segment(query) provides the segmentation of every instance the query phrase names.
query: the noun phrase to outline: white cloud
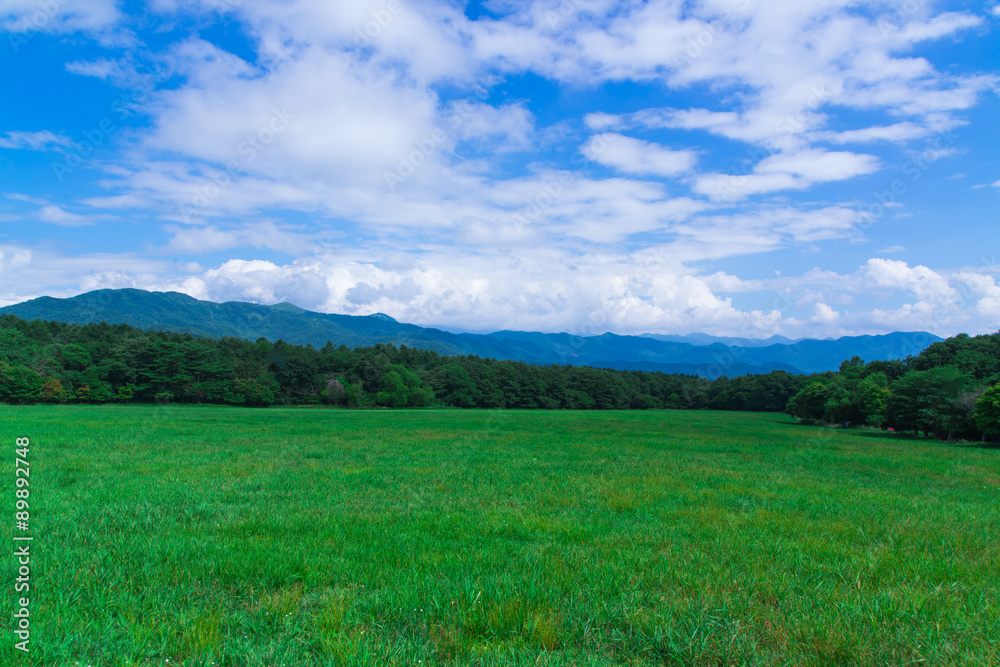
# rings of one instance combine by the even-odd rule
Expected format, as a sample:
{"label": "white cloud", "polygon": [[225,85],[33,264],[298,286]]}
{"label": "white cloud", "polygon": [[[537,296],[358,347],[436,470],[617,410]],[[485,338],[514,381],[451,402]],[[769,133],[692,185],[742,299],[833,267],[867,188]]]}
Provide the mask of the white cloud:
{"label": "white cloud", "polygon": [[[545,192],[540,178],[497,178],[495,153],[530,148],[539,138],[529,111],[522,103],[485,104],[490,68],[502,73],[527,69],[569,82],[624,78],[661,81],[676,89],[697,82],[748,91],[730,99],[729,109],[647,109],[621,115],[587,113],[583,122],[594,131],[630,127],[703,130],[770,149],[749,175],[709,173],[692,178],[693,191],[721,202],[870,174],[880,166],[873,156],[814,148],[810,142],[907,141],[949,124],[949,111],[972,105],[989,78],[959,80],[937,72],[925,61],[895,55],[908,44],[972,26],[967,15],[953,15],[935,23],[926,15],[908,17],[908,24],[932,26],[884,36],[876,23],[853,12],[846,0],[799,6],[783,3],[742,9],[712,2],[683,13],[676,2],[627,5],[596,0],[567,13],[554,1],[496,7],[502,18],[470,21],[454,6],[433,3],[405,4],[363,38],[366,26],[386,7],[383,2],[333,3],[305,0],[281,3],[264,0],[230,9],[246,25],[260,54],[253,64],[197,39],[177,44],[166,60],[183,84],[157,93],[147,110],[155,117],[154,129],[140,137],[130,170],[106,202],[162,201],[167,219],[194,222],[276,208],[321,212],[382,233],[386,227],[463,228],[467,240],[525,243],[539,240],[538,227],[597,242],[664,228],[662,210],[695,212],[690,199],[670,199],[662,189],[650,195],[652,184],[613,181],[624,193],[603,196],[597,208],[563,197],[532,221],[533,233],[501,222]],[[666,179],[693,169],[697,154],[607,131],[587,141],[584,151],[597,161],[629,175]],[[897,112],[902,105],[938,96],[893,125],[831,133],[823,130],[829,107],[844,105]],[[258,151],[249,140],[266,132],[276,109],[295,118]],[[428,84],[440,80],[466,91],[472,103],[443,102]],[[228,163],[237,168],[207,206],[192,206]],[[161,2],[155,6],[166,13],[196,6],[215,12],[210,4]],[[81,72],[111,76],[112,63],[75,64]],[[695,57],[686,52],[691,40],[708,34],[712,41]],[[516,205],[504,198],[524,183],[534,190]],[[900,95],[872,100],[865,96],[892,87]],[[599,156],[592,149],[603,138],[608,146]],[[584,213],[575,226],[569,216]]]}
{"label": "white cloud", "polygon": [[[258,260],[230,260],[216,267],[186,276],[131,276],[122,271],[93,272],[90,284],[108,286],[132,285],[149,289],[182,291],[195,297],[214,301],[245,300],[267,303],[289,301],[313,310],[361,315],[383,312],[405,322],[468,330],[470,321],[482,332],[504,329],[562,331],[589,336],[611,331],[622,333],[686,333],[698,331],[761,338],[776,334],[798,337],[927,330],[940,335],[962,330],[978,333],[994,330],[1000,299],[1000,285],[984,273],[966,272],[946,276],[919,266],[873,259],[848,276],[816,270],[801,275],[749,281],[725,274],[700,275],[675,260],[666,246],[629,254],[576,255],[540,247],[513,254],[483,254],[457,257],[438,250],[409,258],[370,263],[354,256],[322,254],[282,264]],[[851,304],[860,287],[875,281],[886,294],[880,305],[867,309],[854,306],[849,312],[833,308],[830,303]],[[742,309],[717,292],[756,292],[764,297],[765,309]],[[957,298],[959,284],[974,298],[966,305]]]}
{"label": "white cloud", "polygon": [[879,161],[875,156],[845,152],[829,152],[817,149],[811,149],[792,153],[780,153],[767,157],[756,164],[752,173],[743,175],[721,174],[707,174],[697,177],[694,190],[717,200],[736,201],[752,195],[783,190],[799,190],[808,188],[817,183],[844,180],[857,176],[874,173],[879,168]]}
{"label": "white cloud", "polygon": [[[713,130],[747,140],[776,142],[822,125],[824,106],[839,104],[862,108],[906,105],[917,116],[935,109],[967,108],[975,94],[994,85],[975,78],[953,78],[936,72],[926,60],[897,55],[918,42],[949,36],[974,27],[981,21],[971,14],[953,12],[931,17],[924,11],[891,17],[889,31],[883,18],[864,18],[848,0],[802,4],[775,2],[738,7],[726,2],[690,6],[679,3],[593,3],[552,29],[539,13],[521,12],[494,22],[482,21],[470,27],[482,57],[498,59],[512,67],[530,68],[562,80],[578,81],[600,79],[665,80],[677,88],[696,83],[749,87],[745,108],[724,119]],[[512,55],[512,43],[530,41],[533,47]]]}
{"label": "white cloud", "polygon": [[[884,259],[872,259],[854,273],[845,275],[816,269],[800,275],[748,280],[721,272],[703,276],[677,259],[674,246],[664,245],[632,253],[573,253],[540,245],[511,252],[495,251],[455,255],[443,246],[404,255],[359,250],[303,256],[287,263],[234,259],[211,268],[122,254],[61,257],[39,248],[0,244],[0,269],[5,277],[0,304],[40,295],[39,285],[65,284],[60,290],[43,290],[60,297],[92,289],[130,287],[184,292],[194,297],[216,301],[239,300],[266,303],[289,301],[311,310],[362,315],[382,311],[404,322],[458,329],[496,330],[503,329],[562,331],[588,336],[610,331],[621,333],[687,333],[705,330],[716,334],[763,338],[775,334],[820,337],[905,330],[929,330],[940,335],[963,331],[978,333],[993,331],[1000,308],[1000,287],[988,273],[966,270],[951,275]],[[874,284],[879,301],[874,307],[835,308],[830,304],[852,304],[854,297]],[[754,308],[741,307],[719,293],[756,294]]]}
{"label": "white cloud", "polygon": [[840,318],[840,313],[835,310],[825,303],[820,302],[815,304],[813,312],[813,321],[826,326],[836,323]]}
{"label": "white cloud", "polygon": [[615,133],[605,133],[594,136],[583,146],[582,151],[588,159],[630,174],[670,177],[684,173],[692,169],[698,159],[694,151],[669,149],[663,146]]}
{"label": "white cloud", "polygon": [[9,305],[41,296],[66,297],[102,287],[134,287],[153,283],[157,276],[170,275],[176,267],[172,262],[156,260],[130,253],[96,253],[68,256],[57,253],[48,247],[32,247],[21,244],[0,242],[0,275],[4,276],[0,284],[0,304]]}
{"label": "white cloud", "polygon": [[817,139],[839,144],[856,143],[889,142],[893,143],[904,142],[922,138],[929,136],[934,131],[924,125],[911,122],[903,122],[887,126],[874,126],[866,128],[836,132],[817,132],[815,136]]}
{"label": "white cloud", "polygon": [[[841,332],[912,327],[980,327],[998,298],[990,285],[977,283],[977,306],[962,308],[955,275],[878,258],[847,277],[817,270],[795,277],[747,279],[720,271],[702,276],[699,263],[852,237],[858,215],[849,204],[769,198],[736,209],[724,203],[872,174],[882,166],[874,155],[827,149],[835,145],[913,142],[959,126],[982,92],[997,87],[996,75],[957,75],[910,51],[923,41],[961,35],[980,21],[969,13],[935,14],[925,2],[908,15],[879,3],[844,0],[763,3],[583,0],[489,3],[492,17],[470,22],[459,3],[404,2],[386,16],[386,1],[266,0],[226,4],[205,0],[154,0],[155,12],[227,14],[247,36],[255,57],[245,59],[198,38],[186,38],[158,55],[172,80],[141,106],[151,125],[130,134],[123,159],[107,166],[101,194],[80,201],[99,214],[87,216],[37,198],[12,199],[40,207],[36,219],[63,225],[92,224],[103,210],[142,209],[167,224],[157,250],[182,256],[223,251],[242,257],[209,269],[177,266],[158,257],[146,268],[129,256],[89,255],[78,262],[31,249],[4,250],[6,259],[28,257],[34,281],[7,288],[33,295],[40,286],[171,286],[207,299],[291,300],[329,312],[387,312],[404,321],[465,327],[546,329],[740,333],[757,326],[762,335],[820,332],[833,321]],[[532,73],[566,89],[624,81],[661,88],[672,105],[690,91],[699,108],[628,108],[628,98],[553,126],[531,114],[533,101],[508,98],[503,76]],[[113,3],[81,0],[44,30],[100,29],[119,20]],[[698,163],[720,165],[706,134],[745,144],[749,166],[692,174]],[[134,77],[131,62],[96,58],[67,65],[69,72],[120,83]],[[72,147],[70,138],[51,132],[12,132],[0,137],[0,148],[55,150]],[[613,179],[560,170],[560,151],[583,143],[583,155],[622,174]],[[791,306],[745,309],[724,297],[768,290],[794,292]],[[35,0],[0,0],[0,23],[24,19]],[[841,306],[869,286],[878,287],[878,308]],[[260,249],[293,256],[284,265],[253,260]],[[282,213],[309,223],[310,233],[280,222]],[[406,250],[383,262],[386,246]],[[935,160],[956,149],[934,150]],[[402,179],[388,188],[387,173]]]}
{"label": "white cloud", "polygon": [[294,184],[382,186],[383,175],[423,143],[430,141],[436,127],[437,100],[432,92],[399,80],[392,72],[354,62],[320,48],[308,48],[294,58],[273,64],[267,71],[257,71],[243,61],[202,42],[188,42],[173,54],[174,67],[189,77],[189,84],[178,89],[159,93],[151,106],[157,120],[154,132],[144,139],[139,159],[146,160],[161,151],[214,165],[234,164],[240,172]]}
{"label": "white cloud", "polygon": [[76,144],[68,137],[56,134],[50,131],[29,132],[21,131],[6,132],[6,137],[0,137],[0,148],[34,150],[39,151],[70,147]]}
{"label": "white cloud", "polygon": [[915,43],[930,40],[934,40],[981,25],[982,21],[981,17],[959,12],[947,12],[939,15],[925,22],[911,22],[901,31],[900,38],[906,42]]}
{"label": "white cloud", "polygon": [[35,217],[41,221],[61,226],[70,227],[89,226],[93,225],[100,220],[104,219],[104,216],[88,216],[71,213],[55,205],[45,205],[40,208]]}
{"label": "white cloud", "polygon": [[56,33],[102,30],[118,22],[121,17],[114,0],[53,0],[49,2],[38,2],[38,0],[0,0],[0,30],[15,33],[47,32]]}
{"label": "white cloud", "polygon": [[792,174],[810,183],[844,180],[855,176],[873,173],[879,168],[878,160],[875,156],[843,152],[828,152],[820,150],[807,150],[792,154],[779,154],[766,158],[757,165],[755,171],[760,174]]}
{"label": "white cloud", "polygon": [[49,203],[45,200],[20,193],[7,193],[5,198],[15,201],[19,201],[32,204],[38,206],[43,206]]}
{"label": "white cloud", "polygon": [[481,148],[486,143],[496,150],[509,150],[529,148],[534,130],[534,120],[530,111],[522,104],[514,104],[495,107],[480,103],[453,104],[448,110],[443,130],[450,141],[459,140],[473,141]]}
{"label": "white cloud", "polygon": [[587,114],[584,118],[585,125],[590,129],[596,131],[603,131],[617,126],[621,124],[621,118],[615,115],[598,112]]}
{"label": "white cloud", "polygon": [[319,235],[302,233],[280,227],[271,222],[263,222],[242,225],[235,229],[223,229],[213,226],[194,228],[167,227],[172,235],[168,245],[163,248],[163,252],[185,255],[214,253],[223,250],[246,248],[271,249],[295,255],[307,254],[316,250],[316,240]]}
{"label": "white cloud", "polygon": [[904,261],[875,258],[868,261],[862,274],[871,281],[872,285],[909,291],[924,304],[946,304],[960,302],[959,294],[946,277],[925,266],[911,267]]}
{"label": "white cloud", "polygon": [[[406,270],[388,270],[372,265],[327,256],[280,266],[269,262],[232,260],[199,276],[159,285],[162,289],[178,289],[197,297],[218,300],[238,299],[271,302],[286,300],[329,312],[360,314],[383,312],[403,321],[467,329],[472,320],[480,330],[511,328],[565,330],[586,335],[633,328],[655,330],[725,326],[739,327],[751,316],[735,309],[729,300],[717,297],[697,276],[672,273],[668,263],[635,257],[570,257],[552,251],[540,250],[499,261],[437,257]],[[575,275],[583,270],[592,278],[588,285],[578,282]],[[469,309],[474,309],[477,315],[470,320]]]}

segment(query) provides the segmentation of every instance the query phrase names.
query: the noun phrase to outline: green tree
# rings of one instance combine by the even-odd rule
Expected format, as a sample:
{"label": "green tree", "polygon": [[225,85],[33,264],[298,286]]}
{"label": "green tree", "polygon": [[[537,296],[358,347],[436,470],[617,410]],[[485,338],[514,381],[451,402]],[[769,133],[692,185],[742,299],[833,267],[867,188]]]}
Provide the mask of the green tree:
{"label": "green tree", "polygon": [[342,378],[339,380],[343,386],[346,406],[354,408],[361,407],[366,404],[366,397],[361,383],[351,383]]}
{"label": "green tree", "polygon": [[863,421],[863,416],[858,395],[851,385],[856,384],[841,378],[828,393],[828,398],[824,405],[823,420],[829,423],[843,424],[857,424]]}
{"label": "green tree", "polygon": [[[107,383],[98,380],[90,384],[85,386],[78,391],[78,399],[82,402],[87,402],[95,404],[100,404],[110,402],[115,398],[111,388]],[[79,393],[84,390],[83,396]]]}
{"label": "green tree", "polygon": [[9,328],[0,330],[0,362],[5,361],[10,364],[25,365],[37,354],[37,347],[30,339],[17,329]]}
{"label": "green tree", "polygon": [[38,402],[42,396],[45,379],[32,369],[19,365],[7,365],[0,362],[0,401],[16,404],[28,404]]}
{"label": "green tree", "polygon": [[875,372],[862,380],[857,387],[858,398],[863,419],[869,425],[879,427],[885,422],[888,399],[891,394],[887,377],[884,372]]}
{"label": "green tree", "polygon": [[256,407],[270,406],[276,402],[275,394],[278,387],[276,380],[271,375],[263,378],[238,378],[233,381],[227,395],[227,402],[238,405],[246,405]]}
{"label": "green tree", "polygon": [[996,436],[1000,435],[1000,383],[987,390],[980,396],[976,402],[975,421],[980,430],[985,434]]}
{"label": "green tree", "polygon": [[436,394],[447,404],[455,407],[470,408],[475,407],[480,395],[468,372],[458,364],[450,364],[442,367],[436,386]]}
{"label": "green tree", "polygon": [[46,403],[63,403],[67,401],[69,397],[68,393],[64,388],[61,381],[57,379],[49,379],[43,386],[40,400]]}
{"label": "green tree", "polygon": [[116,396],[117,400],[122,403],[127,403],[131,402],[134,396],[136,388],[134,384],[129,383],[119,387]]}
{"label": "green tree", "polygon": [[825,411],[825,407],[830,395],[830,391],[826,384],[817,381],[807,386],[791,398],[786,406],[786,414],[805,419],[821,419]]}
{"label": "green tree", "polygon": [[892,393],[887,402],[887,422],[898,429],[911,430],[917,435],[921,430],[926,434],[933,434],[940,437],[948,434],[947,422],[953,416],[955,400],[966,386],[967,378],[956,368],[934,368],[926,371],[913,371],[899,379],[891,388]]}
{"label": "green tree", "polygon": [[63,346],[60,351],[60,355],[63,367],[69,370],[82,371],[88,368],[92,363],[91,355],[86,348],[79,344],[72,343]]}

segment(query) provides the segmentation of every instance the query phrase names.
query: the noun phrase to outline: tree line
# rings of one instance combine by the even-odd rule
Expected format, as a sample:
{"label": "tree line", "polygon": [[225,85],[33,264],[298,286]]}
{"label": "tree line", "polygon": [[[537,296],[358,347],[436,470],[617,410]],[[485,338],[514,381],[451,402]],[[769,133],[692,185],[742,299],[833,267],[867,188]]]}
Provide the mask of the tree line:
{"label": "tree line", "polygon": [[429,407],[551,409],[701,409],[784,412],[806,419],[913,430],[941,437],[979,438],[991,433],[1000,411],[1000,334],[973,338],[961,336],[933,345],[918,356],[903,360],[864,362],[857,358],[844,362],[839,371],[803,376],[780,372],[711,380],[698,376],[562,365],[539,365],[469,356],[444,356],[429,350],[385,344],[353,349],[328,343],[322,347],[228,337],[217,340],[104,323],[83,325],[23,319],[0,315],[0,402],[11,404],[56,403],[197,403],[253,406],[322,404],[355,407]]}
{"label": "tree line", "polygon": [[215,340],[184,334],[140,330],[127,325],[91,324],[83,325],[20,319],[6,314],[0,317],[0,401],[16,404],[39,403],[201,403],[257,406],[315,404],[342,405],[353,407],[410,407],[441,406],[471,408],[571,409],[703,409],[778,411],[804,386],[805,378],[782,372],[712,381],[696,376],[563,365],[544,366],[472,356],[443,356],[435,352],[387,343],[353,349],[328,343],[321,348],[258,339],[254,342],[232,337]]}
{"label": "tree line", "polygon": [[865,362],[857,357],[844,362],[838,372],[813,375],[801,390],[791,398],[785,410],[789,414],[803,419],[848,425],[882,427],[945,439],[980,440],[1000,436],[1000,333],[973,337],[963,334],[931,345],[917,356],[902,360]]}

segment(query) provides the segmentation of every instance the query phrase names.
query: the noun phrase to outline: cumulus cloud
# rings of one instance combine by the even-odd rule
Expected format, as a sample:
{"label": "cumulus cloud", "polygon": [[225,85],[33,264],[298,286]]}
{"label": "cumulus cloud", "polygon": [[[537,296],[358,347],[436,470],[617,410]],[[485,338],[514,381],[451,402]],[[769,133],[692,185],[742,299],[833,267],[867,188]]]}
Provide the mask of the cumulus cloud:
{"label": "cumulus cloud", "polygon": [[529,147],[534,131],[534,119],[530,111],[522,104],[513,104],[496,107],[487,104],[466,102],[459,104],[453,104],[447,112],[444,128],[446,137],[450,135],[455,140],[473,141],[481,146],[485,143],[492,144],[494,149],[503,150],[523,149]]}
{"label": "cumulus cloud", "polygon": [[620,116],[598,112],[586,114],[584,122],[589,129],[597,131],[601,131],[618,126],[621,122]]}
{"label": "cumulus cloud", "polygon": [[[623,6],[602,2],[571,13],[555,2],[494,6],[494,16],[472,21],[451,5],[434,3],[404,4],[390,13],[381,2],[333,3],[305,0],[282,3],[264,1],[231,6],[230,11],[248,26],[260,56],[254,65],[197,38],[176,45],[167,60],[171,70],[185,79],[184,85],[158,94],[148,110],[158,121],[141,143],[145,167],[159,153],[189,160],[144,181],[170,198],[190,188],[198,163],[219,166],[235,161],[249,185],[215,201],[213,209],[239,205],[237,194],[247,197],[243,211],[267,203],[306,209],[335,199],[339,216],[361,189],[389,183],[410,193],[426,190],[443,199],[451,198],[454,183],[469,187],[465,174],[488,172],[492,152],[530,147],[535,122],[524,104],[486,104],[485,86],[509,72],[531,71],[576,85],[592,80],[664,80],[676,89],[696,83],[747,88],[735,110],[645,108],[626,114],[588,113],[584,124],[601,134],[588,140],[584,153],[624,174],[670,178],[694,168],[695,153],[606,131],[631,127],[701,130],[778,152],[750,174],[703,173],[695,182],[695,192],[722,201],[786,190],[803,190],[816,183],[870,173],[879,166],[872,156],[810,148],[809,142],[853,143],[912,140],[951,123],[949,113],[970,107],[980,92],[995,84],[995,77],[961,78],[939,73],[926,61],[896,55],[908,45],[961,32],[977,24],[974,15],[959,13],[895,17],[888,35],[878,21],[853,12],[847,0],[800,7],[786,2],[740,8],[711,2],[686,11],[673,2]],[[836,105],[888,110],[908,117],[893,125],[823,132],[829,110]],[[443,103],[427,84],[442,80],[467,84],[472,104]],[[252,147],[253,138],[266,130],[276,106],[296,118],[261,151]],[[160,2],[153,5],[162,12],[219,9],[207,2]],[[81,72],[110,77],[110,60],[73,65]],[[482,154],[455,153],[457,143],[465,141]],[[602,137],[610,144],[600,157],[591,150]]]}
{"label": "cumulus cloud", "polygon": [[732,201],[742,199],[752,195],[784,190],[806,189],[817,183],[843,180],[862,175],[874,173],[879,167],[879,160],[871,155],[810,149],[792,153],[781,153],[770,156],[760,161],[749,174],[706,174],[698,177],[695,184],[695,190],[714,199]]}
{"label": "cumulus cloud", "polygon": [[[214,300],[240,299],[270,302],[285,300],[331,312],[361,314],[383,312],[403,321],[468,329],[472,325],[481,330],[512,328],[563,330],[589,335],[610,330],[656,330],[730,326],[739,327],[754,315],[738,311],[729,300],[718,297],[696,276],[676,273],[669,261],[653,256],[575,257],[552,251],[540,250],[488,262],[437,256],[406,269],[396,270],[327,255],[283,266],[263,261],[248,262],[233,260],[198,276],[159,286]],[[582,271],[592,278],[584,285],[576,277]]]}
{"label": "cumulus cloud", "polygon": [[818,323],[827,326],[836,323],[840,318],[840,313],[835,310],[825,303],[820,302],[815,304],[813,312],[813,320]]}
{"label": "cumulus cloud", "polygon": [[190,78],[187,86],[159,93],[151,106],[158,119],[154,131],[141,143],[147,160],[160,150],[210,164],[225,165],[233,163],[240,174],[262,176],[278,181],[373,186],[382,182],[383,173],[412,151],[415,145],[434,134],[437,102],[432,92],[407,83],[400,83],[392,73],[371,67],[354,66],[342,56],[314,47],[292,59],[274,64],[268,72],[253,72],[249,64],[206,43],[197,41],[180,45],[173,55],[174,66]]}
{"label": "cumulus cloud", "polygon": [[[841,274],[817,269],[798,275],[749,280],[721,272],[704,274],[676,259],[672,246],[652,247],[632,253],[579,254],[541,246],[512,253],[496,252],[457,256],[442,248],[402,256],[367,252],[322,253],[285,262],[231,259],[209,269],[165,259],[154,261],[128,254],[96,254],[68,257],[16,244],[0,244],[0,269],[5,277],[0,302],[9,303],[38,295],[38,284],[65,284],[63,291],[46,290],[60,296],[91,289],[129,287],[180,292],[211,301],[239,300],[270,304],[287,301],[315,311],[367,315],[380,311],[405,322],[456,329],[490,331],[504,329],[564,331],[580,335],[698,332],[759,338],[775,335],[820,337],[903,330],[927,330],[940,335],[959,330],[980,333],[993,331],[1000,308],[1000,286],[988,272],[971,270],[948,274],[892,260],[873,258],[853,273]],[[855,296],[875,285],[879,303],[868,307],[837,308],[830,304],[852,304]],[[728,294],[753,294],[754,308],[740,307]]]}
{"label": "cumulus cloud", "polygon": [[50,247],[34,247],[21,243],[4,243],[0,240],[0,275],[4,276],[0,284],[0,303],[7,305],[42,296],[68,297],[82,292],[105,287],[137,287],[155,284],[158,276],[174,275],[177,266],[169,260],[152,260],[134,253],[87,253],[76,255],[66,255],[55,251]]}
{"label": "cumulus cloud", "polygon": [[582,151],[587,158],[626,173],[640,175],[651,175],[670,177],[690,171],[698,158],[695,152],[686,150],[674,150],[660,145],[615,133],[604,133],[593,137],[583,146]]}
{"label": "cumulus cloud", "polygon": [[[282,264],[259,260],[231,260],[213,268],[171,278],[126,270],[93,270],[85,282],[90,288],[132,286],[150,289],[179,291],[211,301],[237,300],[270,303],[286,301],[317,311],[365,315],[381,312],[405,322],[456,329],[490,331],[505,329],[564,331],[580,335],[598,335],[607,331],[622,333],[686,333],[702,331],[763,339],[775,334],[818,337],[904,330],[946,334],[956,328],[974,333],[993,331],[1000,302],[1000,288],[992,277],[982,272],[962,272],[946,276],[923,267],[874,258],[849,275],[815,270],[800,275],[749,281],[721,273],[703,275],[677,262],[662,247],[625,255],[580,256],[542,248],[519,254],[459,258],[434,252],[413,261],[366,262],[359,258],[326,254]],[[874,280],[887,295],[902,298],[895,306],[837,310],[830,303],[850,304],[860,288]],[[742,309],[722,292],[756,292],[764,308]]]}
{"label": "cumulus cloud", "polygon": [[[199,298],[294,302],[328,312],[386,312],[400,320],[465,328],[519,328],[668,333],[701,330],[742,335],[752,326],[762,335],[897,329],[930,317],[934,327],[979,326],[998,299],[992,287],[971,277],[963,285],[978,295],[974,306],[945,271],[877,258],[848,276],[818,269],[800,276],[748,279],[708,266],[713,261],[857,237],[854,203],[807,200],[809,187],[873,174],[891,161],[883,153],[958,127],[984,91],[997,88],[994,74],[957,74],[911,52],[915,44],[967,34],[983,21],[969,12],[936,13],[925,3],[912,13],[894,12],[883,3],[834,0],[810,3],[654,2],[491,2],[489,14],[472,21],[456,3],[302,0],[219,3],[208,0],[154,0],[149,6],[163,18],[233,21],[247,37],[250,56],[186,33],[156,55],[170,80],[137,103],[150,124],[135,129],[113,164],[102,164],[101,193],[74,203],[8,198],[37,207],[36,220],[68,226],[99,223],[102,211],[136,210],[161,225],[149,269],[137,265],[132,256],[87,255],[92,265],[26,248],[4,250],[7,262],[18,256],[38,282],[17,283],[25,296],[45,285],[64,290],[124,285],[179,289]],[[540,77],[539,100],[553,87],[574,93],[620,83],[666,93],[580,110],[553,122],[511,79]],[[82,0],[36,31],[100,30],[120,19],[111,0]],[[69,72],[121,85],[134,78],[134,64],[117,55],[69,63]],[[57,131],[0,135],[0,149],[69,150],[73,142]],[[26,20],[29,0],[0,0],[0,26]],[[748,168],[728,168],[717,147],[732,142]],[[848,307],[852,293],[878,289],[878,307]],[[189,261],[219,251],[233,258],[204,270]],[[764,292],[768,308],[740,308],[739,295]],[[922,163],[956,153],[956,147],[940,147]],[[37,264],[43,255],[55,267],[46,273]],[[681,107],[687,93],[699,103]],[[68,279],[73,267],[86,279]]]}
{"label": "cumulus cloud", "polygon": [[887,287],[909,291],[920,300],[931,303],[947,303],[959,301],[959,294],[950,284],[947,278],[923,265],[911,267],[904,261],[875,258],[868,261],[863,273],[878,287]]}

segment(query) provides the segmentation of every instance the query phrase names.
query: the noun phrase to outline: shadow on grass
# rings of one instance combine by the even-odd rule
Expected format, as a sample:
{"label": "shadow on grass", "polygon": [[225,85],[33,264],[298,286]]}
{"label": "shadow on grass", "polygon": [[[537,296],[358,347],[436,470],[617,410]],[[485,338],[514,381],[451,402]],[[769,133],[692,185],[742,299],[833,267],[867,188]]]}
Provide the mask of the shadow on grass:
{"label": "shadow on grass", "polygon": [[935,443],[959,448],[968,449],[1000,450],[1000,442],[978,441],[973,442],[967,441],[942,440],[927,436],[918,436],[908,432],[897,432],[851,429],[838,426],[830,426],[815,422],[799,420],[795,422],[790,422],[786,425],[819,430],[826,429],[850,434],[854,436],[875,439],[882,441],[911,441]]}

